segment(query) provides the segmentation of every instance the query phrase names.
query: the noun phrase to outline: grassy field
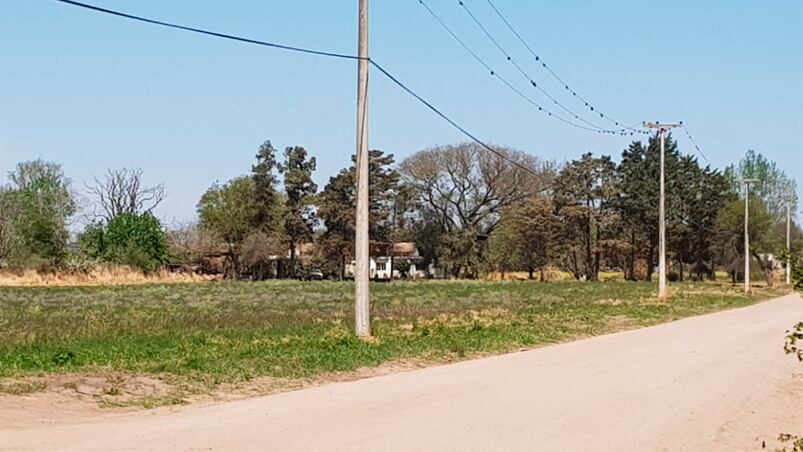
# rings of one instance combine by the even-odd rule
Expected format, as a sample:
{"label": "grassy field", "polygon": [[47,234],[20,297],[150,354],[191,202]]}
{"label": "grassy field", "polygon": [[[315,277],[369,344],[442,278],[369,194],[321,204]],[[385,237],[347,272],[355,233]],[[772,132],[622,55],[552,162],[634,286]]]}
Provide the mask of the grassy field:
{"label": "grassy field", "polygon": [[352,337],[352,304],[353,284],[333,282],[307,283],[281,281],[262,283],[208,283],[106,287],[62,287],[0,288],[0,381],[15,381],[36,375],[111,372],[156,376],[162,379],[207,388],[265,377],[299,379],[407,360],[427,363],[450,361],[660,323],[689,316],[746,305],[784,293],[786,289],[759,289],[751,298],[740,294],[740,287],[714,283],[673,285],[674,296],[668,304],[657,303],[654,284],[638,283],[431,282],[372,285],[373,325],[377,341],[370,343]]}

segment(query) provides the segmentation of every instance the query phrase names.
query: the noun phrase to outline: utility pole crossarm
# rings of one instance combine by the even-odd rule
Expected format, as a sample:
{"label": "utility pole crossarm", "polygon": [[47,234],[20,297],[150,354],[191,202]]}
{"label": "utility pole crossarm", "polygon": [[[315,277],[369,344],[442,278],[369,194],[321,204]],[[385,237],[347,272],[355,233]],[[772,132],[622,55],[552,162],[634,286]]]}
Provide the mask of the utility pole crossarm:
{"label": "utility pole crossarm", "polygon": [[670,129],[678,128],[683,126],[682,122],[675,124],[667,124],[655,122],[644,122],[643,125],[645,128],[656,129],[662,132],[666,132],[672,130]]}

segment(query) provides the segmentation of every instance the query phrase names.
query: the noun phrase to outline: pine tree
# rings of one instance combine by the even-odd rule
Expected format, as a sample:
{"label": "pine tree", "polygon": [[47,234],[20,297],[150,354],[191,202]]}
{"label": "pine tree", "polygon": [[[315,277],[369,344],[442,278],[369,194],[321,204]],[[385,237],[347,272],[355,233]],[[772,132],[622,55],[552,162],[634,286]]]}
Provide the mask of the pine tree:
{"label": "pine tree", "polygon": [[312,174],[316,167],[316,157],[308,157],[307,151],[302,147],[286,147],[284,154],[285,158],[284,163],[279,165],[279,171],[284,175],[284,185],[286,194],[285,209],[283,216],[284,231],[290,251],[290,268],[289,273],[292,278],[296,277],[297,246],[305,241],[311,239],[315,219],[310,204],[317,190],[317,186],[312,179]]}

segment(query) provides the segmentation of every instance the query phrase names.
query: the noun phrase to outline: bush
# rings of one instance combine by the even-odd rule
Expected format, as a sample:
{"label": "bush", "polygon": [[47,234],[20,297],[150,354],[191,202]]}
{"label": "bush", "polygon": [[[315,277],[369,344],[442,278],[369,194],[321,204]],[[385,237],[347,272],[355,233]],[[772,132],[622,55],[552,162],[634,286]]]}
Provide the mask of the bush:
{"label": "bush", "polygon": [[68,274],[77,275],[85,275],[89,274],[97,268],[97,262],[94,258],[81,252],[70,252],[64,262],[61,270]]}
{"label": "bush", "polygon": [[793,273],[792,277],[792,281],[795,286],[795,289],[803,292],[803,267],[799,268],[796,268]]}
{"label": "bush", "polygon": [[106,225],[95,224],[88,227],[79,240],[83,252],[88,256],[106,262],[124,265],[139,269],[146,273],[156,272],[168,259],[166,239],[164,232],[159,221],[152,215],[148,213],[140,215],[129,213],[125,213],[115,217]]}

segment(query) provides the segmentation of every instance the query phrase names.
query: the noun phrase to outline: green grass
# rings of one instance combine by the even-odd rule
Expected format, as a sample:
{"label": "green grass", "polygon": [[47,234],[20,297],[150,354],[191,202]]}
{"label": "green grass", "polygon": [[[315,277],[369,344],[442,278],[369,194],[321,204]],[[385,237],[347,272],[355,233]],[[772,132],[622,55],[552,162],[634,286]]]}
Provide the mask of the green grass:
{"label": "green grass", "polygon": [[684,317],[747,305],[782,293],[763,289],[751,297],[742,296],[739,287],[716,284],[674,284],[675,295],[667,305],[655,301],[655,285],[638,283],[433,282],[381,284],[372,285],[373,329],[379,340],[371,344],[353,337],[353,284],[332,282],[308,283],[281,281],[261,283],[219,283],[77,288],[0,288],[0,378],[19,378],[50,373],[117,372],[158,375],[169,379],[212,387],[220,383],[236,383],[260,377],[304,378],[407,359],[439,362],[508,351],[619,330],[651,325]]}

